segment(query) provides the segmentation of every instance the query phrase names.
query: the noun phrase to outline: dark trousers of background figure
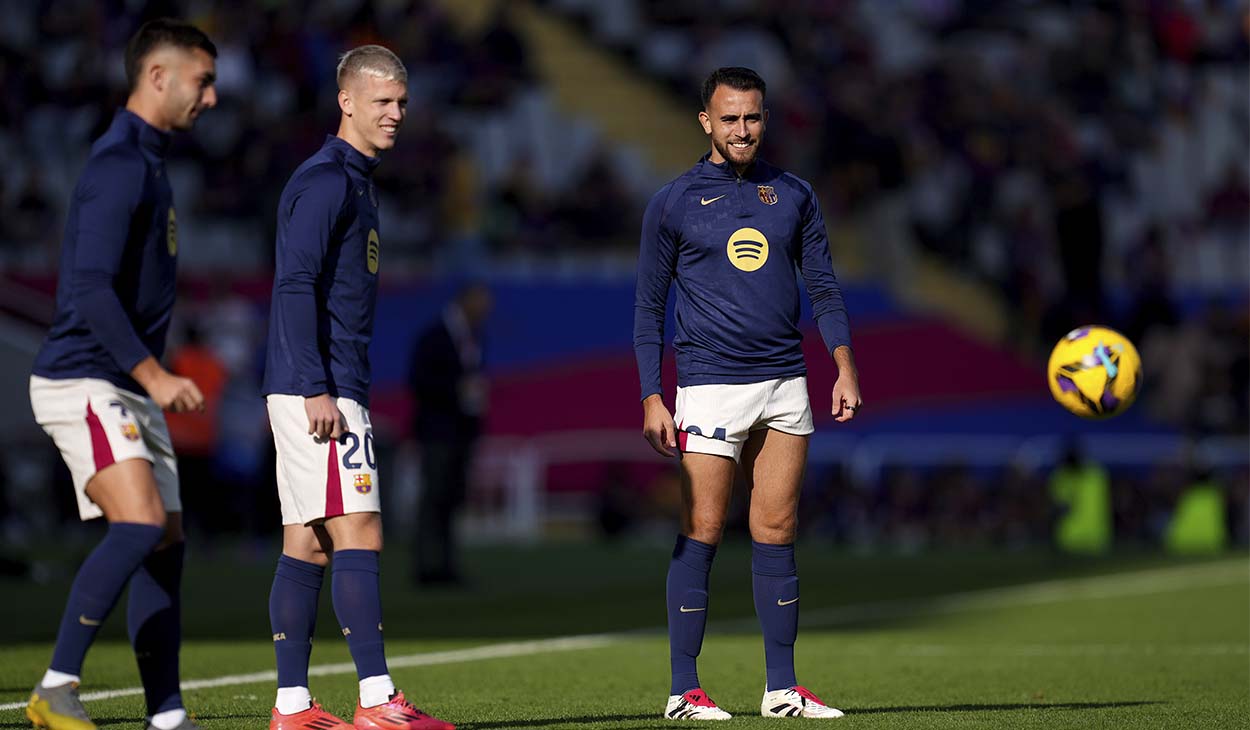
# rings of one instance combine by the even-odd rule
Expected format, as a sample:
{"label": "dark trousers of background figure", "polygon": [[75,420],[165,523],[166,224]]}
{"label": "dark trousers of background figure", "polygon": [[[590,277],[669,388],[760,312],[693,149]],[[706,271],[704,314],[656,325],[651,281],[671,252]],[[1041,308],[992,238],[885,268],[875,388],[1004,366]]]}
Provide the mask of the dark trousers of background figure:
{"label": "dark trousers of background figure", "polygon": [[415,561],[414,579],[420,583],[455,583],[460,581],[455,529],[456,515],[466,500],[468,471],[473,445],[471,441],[459,442],[423,442],[421,454],[422,487],[418,504],[418,515],[415,545]]}

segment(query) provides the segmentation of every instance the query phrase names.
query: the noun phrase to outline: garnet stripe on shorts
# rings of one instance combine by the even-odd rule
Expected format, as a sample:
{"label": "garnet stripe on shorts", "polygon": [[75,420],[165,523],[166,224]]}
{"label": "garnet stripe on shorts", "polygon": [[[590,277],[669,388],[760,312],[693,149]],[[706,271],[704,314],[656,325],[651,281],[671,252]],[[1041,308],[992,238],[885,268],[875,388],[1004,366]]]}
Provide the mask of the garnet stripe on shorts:
{"label": "garnet stripe on shorts", "polygon": [[86,412],[86,420],[89,430],[95,467],[97,473],[115,462],[112,450],[103,426],[99,418],[94,412],[88,400]]}
{"label": "garnet stripe on shorts", "polygon": [[337,442],[331,438],[329,445],[326,487],[325,517],[339,516],[344,514],[343,500],[336,446]]}

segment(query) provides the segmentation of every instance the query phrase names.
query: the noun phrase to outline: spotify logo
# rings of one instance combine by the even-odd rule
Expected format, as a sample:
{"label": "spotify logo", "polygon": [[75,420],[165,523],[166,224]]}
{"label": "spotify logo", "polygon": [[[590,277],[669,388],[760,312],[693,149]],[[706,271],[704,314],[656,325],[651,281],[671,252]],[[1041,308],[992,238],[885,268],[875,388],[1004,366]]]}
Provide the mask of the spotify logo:
{"label": "spotify logo", "polygon": [[375,229],[370,229],[367,244],[367,268],[370,273],[375,274],[378,272],[379,265],[380,245],[378,233]]}
{"label": "spotify logo", "polygon": [[745,227],[737,230],[730,236],[727,246],[727,254],[730,261],[735,267],[743,271],[750,272],[756,271],[764,265],[767,260],[769,251],[769,244],[763,233],[754,228]]}

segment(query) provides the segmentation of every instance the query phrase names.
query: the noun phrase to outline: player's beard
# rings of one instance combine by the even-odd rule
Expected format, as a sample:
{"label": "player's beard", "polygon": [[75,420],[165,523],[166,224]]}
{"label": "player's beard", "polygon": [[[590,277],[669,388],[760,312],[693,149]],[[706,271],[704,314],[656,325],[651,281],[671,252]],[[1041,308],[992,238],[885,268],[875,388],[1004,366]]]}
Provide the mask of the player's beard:
{"label": "player's beard", "polygon": [[734,167],[745,169],[755,162],[760,146],[760,142],[757,137],[752,145],[747,150],[739,150],[731,146],[728,140],[721,142],[714,140],[714,144],[719,154]]}

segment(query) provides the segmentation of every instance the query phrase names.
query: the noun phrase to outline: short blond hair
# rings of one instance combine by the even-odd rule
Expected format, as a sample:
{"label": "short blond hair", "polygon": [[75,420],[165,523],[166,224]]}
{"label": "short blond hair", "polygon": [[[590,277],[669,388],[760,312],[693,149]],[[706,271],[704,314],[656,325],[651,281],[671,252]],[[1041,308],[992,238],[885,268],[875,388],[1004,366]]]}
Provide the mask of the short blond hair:
{"label": "short blond hair", "polygon": [[385,81],[392,81],[407,84],[408,75],[402,62],[391,50],[379,45],[366,45],[349,50],[341,56],[337,68],[337,84],[342,89],[349,77],[366,75],[375,77]]}

